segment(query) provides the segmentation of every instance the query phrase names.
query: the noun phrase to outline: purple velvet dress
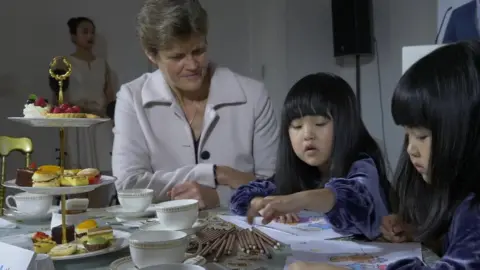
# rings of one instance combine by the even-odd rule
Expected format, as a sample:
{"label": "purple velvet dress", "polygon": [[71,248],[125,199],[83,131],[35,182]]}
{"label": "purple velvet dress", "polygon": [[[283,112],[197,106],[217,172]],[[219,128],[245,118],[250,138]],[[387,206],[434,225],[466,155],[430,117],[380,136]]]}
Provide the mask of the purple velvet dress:
{"label": "purple velvet dress", "polygon": [[480,210],[478,205],[471,206],[471,202],[474,196],[472,194],[462,202],[455,211],[449,230],[445,238],[444,247],[445,255],[431,266],[426,266],[422,261],[417,258],[407,259],[403,259],[389,265],[386,270],[475,270],[480,269]]}
{"label": "purple velvet dress", "polygon": [[[353,163],[349,172],[345,178],[332,178],[325,184],[325,188],[331,189],[334,193],[336,197],[336,201],[335,205],[325,216],[335,230],[340,233],[345,234],[350,234],[363,235],[370,239],[374,239],[380,235],[380,228],[382,217],[389,214],[386,205],[386,197],[380,185],[378,171],[372,158],[368,157],[357,161]],[[239,215],[245,215],[248,209],[250,201],[256,197],[265,197],[271,195],[275,192],[274,177],[266,180],[256,180],[246,185],[239,187],[233,195],[231,199],[230,208],[233,213]]]}

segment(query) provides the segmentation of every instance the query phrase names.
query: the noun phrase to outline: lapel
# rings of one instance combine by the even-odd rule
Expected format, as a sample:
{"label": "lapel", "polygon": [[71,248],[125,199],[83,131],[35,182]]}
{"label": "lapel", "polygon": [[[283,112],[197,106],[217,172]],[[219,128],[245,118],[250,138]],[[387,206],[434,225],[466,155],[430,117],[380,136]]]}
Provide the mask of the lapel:
{"label": "lapel", "polygon": [[[203,127],[198,149],[201,149],[219,118],[217,111],[224,107],[247,103],[245,92],[238,80],[238,76],[227,68],[222,68],[213,65],[210,67],[214,69],[210,85],[210,90],[207,104],[205,110]],[[160,70],[155,70],[151,75],[142,88],[142,103],[144,107],[153,105],[164,106],[169,106],[174,112],[176,116],[188,125],[188,122],[180,105],[179,105],[164,78]]]}

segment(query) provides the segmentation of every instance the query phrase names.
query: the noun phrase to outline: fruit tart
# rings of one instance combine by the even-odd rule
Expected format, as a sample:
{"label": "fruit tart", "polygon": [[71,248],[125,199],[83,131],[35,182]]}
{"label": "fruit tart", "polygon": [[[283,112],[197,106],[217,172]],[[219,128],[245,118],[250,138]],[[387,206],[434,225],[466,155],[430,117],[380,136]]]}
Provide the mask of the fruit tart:
{"label": "fruit tart", "polygon": [[65,103],[58,106],[53,107],[50,112],[46,114],[47,119],[48,118],[86,118],[86,114],[82,112],[80,107],[71,105],[66,103]]}
{"label": "fruit tart", "polygon": [[51,107],[49,103],[48,104],[48,100],[42,97],[37,97],[37,96],[33,94],[28,97],[28,98],[25,105],[24,106],[23,112],[24,118],[45,118],[47,114],[51,111]]}

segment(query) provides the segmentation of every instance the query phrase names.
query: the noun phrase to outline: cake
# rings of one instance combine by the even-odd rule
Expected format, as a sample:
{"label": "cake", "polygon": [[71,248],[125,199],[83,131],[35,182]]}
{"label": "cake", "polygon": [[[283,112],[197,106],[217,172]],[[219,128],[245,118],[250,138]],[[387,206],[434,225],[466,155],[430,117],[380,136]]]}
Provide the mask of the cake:
{"label": "cake", "polygon": [[87,211],[89,203],[89,199],[87,198],[74,198],[72,199],[68,199],[66,202],[66,214],[68,215],[72,215],[84,213]]}
{"label": "cake", "polygon": [[33,183],[32,181],[32,177],[35,171],[34,169],[28,168],[20,168],[22,169],[17,169],[15,184],[16,182],[16,185],[21,186],[31,187]]}
{"label": "cake", "polygon": [[50,236],[43,232],[36,232],[32,237],[34,252],[38,254],[38,253],[47,254],[52,248],[56,246],[56,244],[52,239]]}
{"label": "cake", "polygon": [[95,220],[89,219],[90,220],[86,220],[77,225],[76,229],[75,227],[76,238],[79,242],[83,243],[87,241],[88,239],[88,235],[87,237],[88,230],[93,229],[98,227],[97,223]]}
{"label": "cake", "polygon": [[111,227],[109,226],[103,226],[105,227],[101,227],[90,229],[87,231],[87,235],[88,239],[95,237],[101,237],[108,241],[112,241],[114,240],[113,231]]}
{"label": "cake", "polygon": [[[58,244],[62,244],[62,226],[60,225],[53,228],[52,229],[52,234],[51,232],[52,238],[52,240],[56,242]],[[73,225],[66,225],[66,235],[67,241],[68,243],[74,241],[75,239],[75,229]]]}
{"label": "cake", "polygon": [[86,118],[86,114],[82,112],[81,108],[78,106],[73,106],[69,104],[65,103],[58,106],[53,107],[51,111],[49,111],[46,115],[47,118]]}
{"label": "cake", "polygon": [[99,250],[107,248],[111,245],[111,241],[108,240],[103,237],[99,236],[94,236],[96,237],[88,237],[87,241],[83,244],[86,249],[90,252]]}
{"label": "cake", "polygon": [[25,105],[24,104],[23,114],[25,118],[45,118],[47,114],[51,111],[51,107],[48,103],[47,99],[40,97],[36,97],[38,96],[31,94],[33,95],[30,95]]}
{"label": "cake", "polygon": [[58,175],[52,172],[37,170],[33,175],[32,177],[33,187],[58,187],[60,186],[60,182],[58,178]]}
{"label": "cake", "polygon": [[60,185],[63,186],[85,186],[89,184],[89,178],[85,176],[70,176],[64,175],[60,177]]}
{"label": "cake", "polygon": [[84,176],[88,178],[89,185],[90,184],[98,184],[100,181],[101,176],[99,170],[94,168],[89,168],[81,170],[77,174],[77,176]]}

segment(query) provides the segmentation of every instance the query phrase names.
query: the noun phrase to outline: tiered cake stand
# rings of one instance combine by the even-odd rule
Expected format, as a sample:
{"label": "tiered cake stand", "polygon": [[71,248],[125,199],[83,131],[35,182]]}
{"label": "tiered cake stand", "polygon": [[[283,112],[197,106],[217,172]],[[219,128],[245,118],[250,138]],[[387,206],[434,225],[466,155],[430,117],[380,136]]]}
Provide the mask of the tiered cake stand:
{"label": "tiered cake stand", "polygon": [[[60,144],[60,161],[61,173],[63,173],[65,162],[65,158],[64,154],[65,150],[65,128],[70,127],[74,128],[89,127],[93,125],[109,121],[111,120],[107,118],[95,118],[91,119],[87,118],[35,118],[13,117],[9,117],[10,120],[35,127],[48,127],[59,128]],[[101,175],[100,183],[92,185],[71,187],[26,187],[16,185],[15,180],[6,181],[3,185],[7,188],[19,189],[30,193],[54,195],[61,195],[62,230],[62,242],[67,244],[66,231],[66,221],[65,217],[66,211],[66,195],[90,192],[103,185],[111,184],[116,178],[112,176]],[[49,72],[51,77],[57,80],[59,84],[58,105],[63,104],[63,82],[71,75],[72,67],[65,57],[56,57],[51,61]],[[62,61],[66,68],[66,73],[59,75],[55,74],[53,71],[58,61]],[[3,207],[2,203],[0,201],[0,206]]]}

